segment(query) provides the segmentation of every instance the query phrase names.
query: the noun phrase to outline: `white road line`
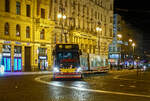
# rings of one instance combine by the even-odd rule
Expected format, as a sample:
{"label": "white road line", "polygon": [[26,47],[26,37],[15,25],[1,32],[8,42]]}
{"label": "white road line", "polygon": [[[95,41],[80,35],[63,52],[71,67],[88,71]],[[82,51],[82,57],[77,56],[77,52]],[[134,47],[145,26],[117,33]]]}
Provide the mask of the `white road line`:
{"label": "white road line", "polygon": [[120,85],[122,87],[125,85]]}
{"label": "white road line", "polygon": [[[135,79],[131,79],[123,78],[119,77],[122,75],[116,75],[118,76],[114,76],[113,79],[123,80],[130,81],[134,81],[136,83],[138,81],[143,82],[150,83],[150,81],[141,80]],[[127,73],[126,75],[128,75]]]}
{"label": "white road line", "polygon": [[137,86],[132,85],[128,87],[134,88]]}
{"label": "white road line", "polygon": [[130,96],[139,97],[145,97],[150,98],[150,95],[143,95],[139,94],[125,93],[121,92],[109,91],[99,90],[89,89],[83,88],[77,87],[79,88],[71,86],[60,85],[45,81],[41,80],[41,78],[49,77],[47,75],[45,76],[40,76],[34,79],[37,80],[35,81],[42,83],[54,86],[66,88],[73,89],[81,91],[86,91],[93,92],[102,93],[109,94],[122,95]]}

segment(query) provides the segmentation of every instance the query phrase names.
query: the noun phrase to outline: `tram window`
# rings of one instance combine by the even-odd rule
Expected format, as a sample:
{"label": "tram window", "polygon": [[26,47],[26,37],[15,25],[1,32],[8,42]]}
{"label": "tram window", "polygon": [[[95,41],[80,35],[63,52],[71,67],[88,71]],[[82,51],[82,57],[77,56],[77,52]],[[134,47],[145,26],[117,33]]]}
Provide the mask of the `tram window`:
{"label": "tram window", "polygon": [[64,59],[72,59],[72,53],[64,53]]}
{"label": "tram window", "polygon": [[62,53],[58,53],[58,60],[59,60],[63,59]]}

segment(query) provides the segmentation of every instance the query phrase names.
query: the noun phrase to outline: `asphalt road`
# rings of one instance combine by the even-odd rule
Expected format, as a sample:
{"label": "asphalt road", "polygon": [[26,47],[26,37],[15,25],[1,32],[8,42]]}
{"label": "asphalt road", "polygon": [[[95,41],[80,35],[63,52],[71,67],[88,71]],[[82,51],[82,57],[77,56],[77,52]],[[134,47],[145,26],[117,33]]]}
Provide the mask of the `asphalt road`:
{"label": "asphalt road", "polygon": [[[99,76],[94,76],[88,77],[83,80],[77,81],[55,81],[51,80],[51,75],[20,75],[16,76],[0,77],[0,101],[137,101],[135,100],[142,101],[150,101],[150,82],[149,78],[145,79],[143,76],[144,79],[134,78],[137,74],[134,72],[119,72],[121,73],[116,72],[115,73],[103,74],[97,75]],[[147,72],[146,76],[149,77]]]}

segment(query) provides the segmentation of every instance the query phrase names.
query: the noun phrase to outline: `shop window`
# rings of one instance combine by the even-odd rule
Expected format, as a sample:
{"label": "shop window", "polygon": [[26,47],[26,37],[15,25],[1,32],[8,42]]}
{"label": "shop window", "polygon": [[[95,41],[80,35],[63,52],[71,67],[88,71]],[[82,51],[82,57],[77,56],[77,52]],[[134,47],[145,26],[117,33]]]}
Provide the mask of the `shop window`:
{"label": "shop window", "polygon": [[20,25],[18,23],[16,26],[16,36],[20,36]]}
{"label": "shop window", "polygon": [[5,0],[5,12],[10,12],[10,0]]}
{"label": "shop window", "polygon": [[40,39],[44,39],[45,35],[45,30],[43,28],[42,31],[40,33]]}
{"label": "shop window", "polygon": [[26,38],[30,38],[30,27],[28,25],[26,28]]}
{"label": "shop window", "polygon": [[4,71],[6,72],[10,72],[11,70],[11,46],[9,45],[3,45],[2,52],[3,52],[2,57],[2,62],[1,62],[4,67]]}
{"label": "shop window", "polygon": [[14,49],[14,53],[21,53],[21,46],[15,46]]}
{"label": "shop window", "polygon": [[19,15],[21,14],[21,3],[17,1],[16,4],[16,14]]}
{"label": "shop window", "polygon": [[30,5],[26,5],[26,16],[29,17],[30,17]]}
{"label": "shop window", "polygon": [[9,24],[7,23],[5,23],[5,33],[3,34],[8,35],[9,35]]}
{"label": "shop window", "polygon": [[45,18],[45,9],[41,8],[41,18]]}
{"label": "shop window", "polygon": [[14,69],[13,67],[14,71],[21,71],[22,69],[22,49],[21,48],[23,47],[19,46],[14,46]]}

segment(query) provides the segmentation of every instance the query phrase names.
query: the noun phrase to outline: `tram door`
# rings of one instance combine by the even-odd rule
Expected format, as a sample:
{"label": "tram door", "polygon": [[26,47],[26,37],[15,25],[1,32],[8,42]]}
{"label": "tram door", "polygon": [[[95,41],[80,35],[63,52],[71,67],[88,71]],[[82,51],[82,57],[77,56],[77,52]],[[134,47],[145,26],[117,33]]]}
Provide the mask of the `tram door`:
{"label": "tram door", "polygon": [[10,72],[11,70],[11,46],[9,45],[3,45],[2,53],[3,51],[2,58],[2,65],[4,65],[4,71],[6,72]]}
{"label": "tram door", "polygon": [[21,71],[22,69],[22,56],[21,51],[22,53],[21,48],[21,46],[15,46],[14,49],[14,71]]}

